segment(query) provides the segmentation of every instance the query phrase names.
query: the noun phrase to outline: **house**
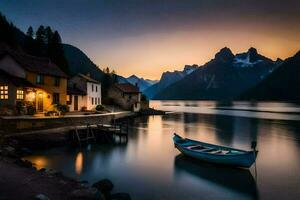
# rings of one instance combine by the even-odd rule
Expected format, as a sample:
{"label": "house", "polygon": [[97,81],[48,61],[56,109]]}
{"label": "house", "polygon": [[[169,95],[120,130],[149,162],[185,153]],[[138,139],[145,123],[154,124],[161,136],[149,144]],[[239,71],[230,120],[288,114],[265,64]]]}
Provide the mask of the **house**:
{"label": "house", "polygon": [[138,112],[141,108],[141,93],[138,86],[127,83],[117,83],[119,84],[115,84],[109,89],[108,93],[108,97],[112,99],[114,103],[118,105],[122,108],[126,110],[132,110],[136,112]]}
{"label": "house", "polygon": [[11,50],[4,50],[0,52],[0,68],[1,72],[0,79],[0,106],[16,106],[18,102],[32,106],[37,112],[42,113],[49,111],[55,110],[57,104],[65,105],[67,96],[67,75],[61,71],[59,67],[53,63],[47,58],[41,58],[28,55],[23,53],[19,53]]}
{"label": "house", "polygon": [[69,105],[69,110],[71,111],[86,110],[93,110],[95,109],[97,105],[101,105],[101,83],[98,81],[91,78],[89,74],[87,75],[81,74],[77,74],[77,75],[71,78],[68,82],[68,100],[67,104]]}

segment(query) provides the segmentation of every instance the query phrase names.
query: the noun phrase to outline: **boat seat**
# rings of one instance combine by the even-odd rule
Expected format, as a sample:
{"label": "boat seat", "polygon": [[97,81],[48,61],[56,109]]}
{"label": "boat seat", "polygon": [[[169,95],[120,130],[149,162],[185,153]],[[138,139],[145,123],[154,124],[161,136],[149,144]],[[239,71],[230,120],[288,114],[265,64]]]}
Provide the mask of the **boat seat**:
{"label": "boat seat", "polygon": [[221,154],[222,152],[222,150],[217,150],[209,153],[216,154]]}
{"label": "boat seat", "polygon": [[197,150],[201,150],[206,149],[206,148],[200,145],[195,145],[197,146],[192,146],[188,149]]}
{"label": "boat seat", "polygon": [[204,152],[209,153],[216,150],[217,149],[211,148],[205,148],[205,149],[198,151],[200,152]]}

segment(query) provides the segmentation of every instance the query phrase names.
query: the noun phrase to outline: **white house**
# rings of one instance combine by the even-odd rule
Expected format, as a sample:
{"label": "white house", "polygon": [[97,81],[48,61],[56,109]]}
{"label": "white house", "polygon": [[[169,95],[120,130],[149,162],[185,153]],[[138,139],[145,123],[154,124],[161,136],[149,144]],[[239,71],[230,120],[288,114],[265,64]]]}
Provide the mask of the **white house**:
{"label": "white house", "polygon": [[101,83],[93,79],[88,75],[78,74],[70,79],[68,82],[68,92],[67,103],[69,106],[70,111],[91,110],[95,110],[96,106],[101,104]]}

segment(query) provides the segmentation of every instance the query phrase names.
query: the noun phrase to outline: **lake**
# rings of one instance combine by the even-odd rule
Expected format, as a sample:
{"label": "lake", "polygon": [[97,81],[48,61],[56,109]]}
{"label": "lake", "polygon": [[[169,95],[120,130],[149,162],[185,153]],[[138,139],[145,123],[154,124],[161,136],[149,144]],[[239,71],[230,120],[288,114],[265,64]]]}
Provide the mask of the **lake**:
{"label": "lake", "polygon": [[[71,147],[58,148],[36,153],[25,158],[37,164],[39,168],[43,167],[61,171],[67,176],[82,180],[86,180],[92,183],[104,178],[109,178],[115,185],[114,192],[127,192],[136,200],[167,200],[224,199],[300,199],[300,106],[296,104],[271,102],[257,103],[246,102],[224,103],[209,101],[151,101],[150,106],[159,109],[170,111],[170,114],[163,116],[150,116],[137,118],[130,122],[129,135],[129,140],[127,144],[119,145],[91,145],[82,149]],[[257,159],[257,174],[254,165],[248,170],[213,165],[196,161],[182,156],[174,147],[172,137],[174,132],[186,137],[211,143],[219,144],[249,150],[251,141],[257,141],[259,153]]]}

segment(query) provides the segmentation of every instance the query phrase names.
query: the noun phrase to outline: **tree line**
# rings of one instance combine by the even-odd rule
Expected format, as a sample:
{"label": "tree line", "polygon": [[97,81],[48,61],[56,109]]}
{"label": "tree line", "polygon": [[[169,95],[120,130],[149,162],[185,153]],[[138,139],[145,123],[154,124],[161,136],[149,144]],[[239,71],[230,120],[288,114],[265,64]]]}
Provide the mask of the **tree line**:
{"label": "tree line", "polygon": [[11,48],[15,50],[24,51],[28,54],[40,57],[48,57],[51,61],[57,65],[67,74],[69,74],[68,64],[64,54],[61,37],[58,31],[54,30],[49,26],[46,27],[42,25],[38,27],[36,31],[30,26],[25,34],[20,30],[14,26],[14,24],[8,21],[5,16],[0,13],[0,43],[7,45]]}

